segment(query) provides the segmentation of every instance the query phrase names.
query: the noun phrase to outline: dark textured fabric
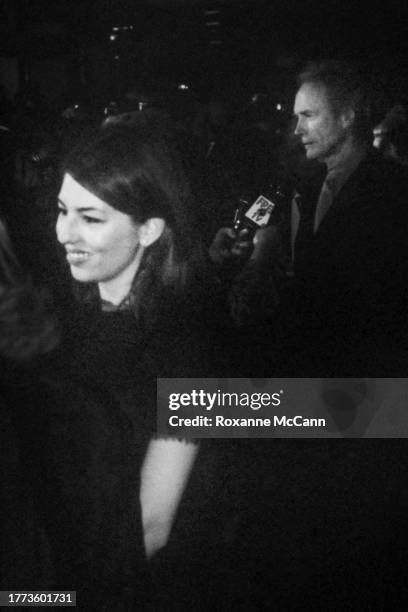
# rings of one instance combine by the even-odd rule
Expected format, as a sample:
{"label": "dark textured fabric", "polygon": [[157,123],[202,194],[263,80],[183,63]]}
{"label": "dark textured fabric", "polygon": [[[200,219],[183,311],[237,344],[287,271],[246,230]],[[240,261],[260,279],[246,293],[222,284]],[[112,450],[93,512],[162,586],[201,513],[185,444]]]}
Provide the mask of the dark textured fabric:
{"label": "dark textured fabric", "polygon": [[53,395],[56,400],[64,393],[67,401],[56,403],[48,413],[43,452],[47,485],[46,514],[49,533],[54,550],[57,583],[60,588],[76,590],[80,610],[130,610],[136,605],[146,605],[150,598],[148,573],[143,544],[139,498],[140,478],[139,471],[144,449],[141,442],[135,439],[131,421],[118,408],[115,402],[101,392],[97,394],[79,385],[65,385],[59,381]]}
{"label": "dark textured fabric", "polygon": [[[242,516],[231,552],[230,562],[221,568],[225,587],[223,604],[227,609],[316,610],[368,610],[406,607],[408,598],[405,570],[408,559],[406,543],[407,479],[406,440],[363,439],[359,440],[243,440],[237,479],[241,486],[238,502]],[[315,234],[303,243],[303,258],[297,262],[294,282],[273,322],[276,335],[273,342],[268,338],[272,359],[263,355],[263,368],[246,369],[252,375],[304,377],[406,376],[406,354],[407,203],[408,185],[405,168],[371,154],[360,165],[340,191]]]}
{"label": "dark textured fabric", "polygon": [[0,586],[1,590],[21,589],[28,590],[51,589],[55,583],[52,555],[41,501],[45,493],[38,454],[41,447],[41,389],[38,385],[31,384],[24,370],[1,360],[0,377],[0,456],[1,466],[0,489]]}
{"label": "dark textured fabric", "polygon": [[49,403],[43,435],[42,461],[44,465],[47,496],[44,504],[48,530],[54,553],[57,586],[61,589],[77,591],[77,607],[85,611],[149,609],[151,595],[149,574],[144,549],[139,497],[140,485],[140,470],[151,431],[151,421],[147,422],[142,402],[138,403],[135,394],[133,349],[137,340],[123,313],[78,312],[71,312],[70,328],[66,329],[62,345],[52,358],[43,377],[49,393]]}
{"label": "dark textured fabric", "polygon": [[315,208],[315,202],[309,198],[298,197],[297,201],[299,209],[300,219],[294,245],[294,274],[297,276],[302,274],[310,244],[313,239],[314,229],[313,231]]}
{"label": "dark textured fabric", "polygon": [[292,291],[282,302],[281,310],[275,321],[280,343],[281,354],[286,355],[287,376],[350,376],[363,375],[378,376],[404,374],[399,368],[404,349],[401,343],[406,337],[406,326],[408,251],[406,239],[408,179],[406,169],[373,153],[367,156],[338,193],[318,229],[304,246],[301,261],[295,261],[295,274]]}
{"label": "dark textured fabric", "polygon": [[[130,310],[102,311],[98,305],[86,305],[73,309],[60,350],[53,356],[52,373],[46,378],[56,396],[65,397],[64,403],[55,403],[48,424],[46,452],[50,478],[59,495],[53,495],[47,507],[52,537],[59,557],[56,564],[61,584],[77,584],[78,598],[88,610],[128,610],[148,608],[150,571],[149,576],[144,552],[139,499],[141,467],[149,440],[156,435],[156,377],[191,377],[219,375],[219,352],[210,327],[205,324],[212,317],[210,308],[199,316],[193,304],[183,303],[171,310],[170,303],[165,314],[150,327],[140,324]],[[164,578],[176,570],[171,553],[164,567],[154,575],[166,600]],[[193,529],[200,531],[197,524]]]}
{"label": "dark textured fabric", "polygon": [[242,482],[248,482],[243,491],[247,510],[231,564],[224,576],[229,585],[226,600],[232,609],[321,610],[364,610],[384,609],[391,606],[406,607],[408,600],[408,590],[405,573],[408,557],[406,542],[407,479],[406,440],[261,440],[245,442],[248,461],[245,473],[241,473]]}

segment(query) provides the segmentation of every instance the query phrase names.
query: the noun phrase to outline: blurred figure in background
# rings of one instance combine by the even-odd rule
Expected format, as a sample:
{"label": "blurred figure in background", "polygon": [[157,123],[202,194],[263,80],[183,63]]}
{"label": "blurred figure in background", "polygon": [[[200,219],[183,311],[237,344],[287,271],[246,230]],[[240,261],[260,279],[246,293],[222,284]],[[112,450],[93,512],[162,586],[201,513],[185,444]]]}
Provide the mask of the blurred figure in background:
{"label": "blurred figure in background", "polygon": [[408,119],[406,109],[401,105],[397,105],[388,111],[383,121],[374,128],[374,145],[385,157],[389,157],[394,159],[405,165],[408,165]]}
{"label": "blurred figure in background", "polygon": [[4,224],[0,221],[0,431],[1,466],[0,493],[2,499],[0,524],[1,528],[0,575],[0,586],[4,591],[17,585],[24,590],[40,590],[55,587],[54,561],[45,518],[45,501],[47,497],[42,456],[44,429],[47,417],[47,394],[38,379],[38,362],[42,356],[54,349],[58,341],[58,334],[54,319],[47,309],[44,295],[38,292],[22,269],[16,258]]}

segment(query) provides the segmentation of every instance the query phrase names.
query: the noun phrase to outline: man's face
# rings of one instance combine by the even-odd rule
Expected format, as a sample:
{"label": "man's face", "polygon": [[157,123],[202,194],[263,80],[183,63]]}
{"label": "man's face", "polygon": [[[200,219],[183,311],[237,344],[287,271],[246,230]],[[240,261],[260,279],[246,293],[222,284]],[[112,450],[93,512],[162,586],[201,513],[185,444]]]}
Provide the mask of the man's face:
{"label": "man's face", "polygon": [[350,117],[343,113],[336,115],[332,109],[324,86],[319,84],[310,82],[302,85],[295,96],[294,113],[297,119],[295,134],[299,136],[305,148],[307,158],[327,162],[330,158],[335,157],[341,152],[345,144],[351,137],[351,122]]}

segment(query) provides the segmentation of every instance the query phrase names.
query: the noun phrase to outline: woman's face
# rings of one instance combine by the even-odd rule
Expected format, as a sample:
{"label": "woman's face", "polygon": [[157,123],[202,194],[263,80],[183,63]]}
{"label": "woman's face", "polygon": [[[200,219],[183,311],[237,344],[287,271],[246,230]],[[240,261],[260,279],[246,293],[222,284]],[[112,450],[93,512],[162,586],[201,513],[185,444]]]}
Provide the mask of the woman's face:
{"label": "woman's face", "polygon": [[118,304],[128,293],[139,265],[143,250],[139,243],[139,228],[130,216],[115,209],[83,187],[69,174],[65,174],[58,198],[59,214],[56,227],[58,241],[64,246],[68,263],[73,277],[80,282],[98,282],[101,297]]}

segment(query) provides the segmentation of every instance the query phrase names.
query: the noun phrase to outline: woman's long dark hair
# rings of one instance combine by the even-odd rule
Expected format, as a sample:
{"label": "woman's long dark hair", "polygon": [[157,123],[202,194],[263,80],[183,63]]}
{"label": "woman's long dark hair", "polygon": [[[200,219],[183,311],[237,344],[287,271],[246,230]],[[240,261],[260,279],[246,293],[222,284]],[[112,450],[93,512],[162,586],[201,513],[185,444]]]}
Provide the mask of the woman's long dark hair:
{"label": "woman's long dark hair", "polygon": [[[159,239],[145,250],[141,264],[134,280],[128,302],[135,315],[150,320],[155,313],[181,296],[200,267],[202,260],[201,241],[197,233],[193,197],[178,153],[169,131],[161,129],[160,123],[142,125],[114,125],[100,129],[74,148],[65,159],[62,170],[72,176],[76,181],[110,206],[130,216],[135,223],[143,223],[151,217],[164,218],[165,228]],[[82,294],[88,297],[95,294],[95,286],[82,288]]]}

